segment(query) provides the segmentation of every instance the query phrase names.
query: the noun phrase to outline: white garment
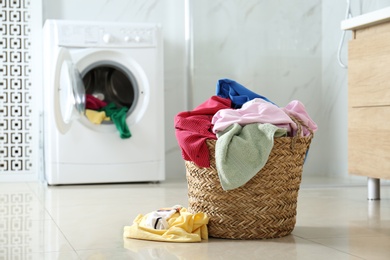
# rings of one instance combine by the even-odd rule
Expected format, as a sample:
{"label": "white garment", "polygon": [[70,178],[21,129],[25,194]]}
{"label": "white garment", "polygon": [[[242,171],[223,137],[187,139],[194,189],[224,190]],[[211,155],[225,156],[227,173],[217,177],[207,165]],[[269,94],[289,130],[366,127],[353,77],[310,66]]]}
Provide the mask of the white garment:
{"label": "white garment", "polygon": [[169,226],[167,220],[175,213],[179,211],[183,207],[179,205],[176,205],[170,208],[165,208],[154,211],[148,214],[147,218],[145,219],[144,224],[145,227],[160,230],[164,230],[169,228]]}

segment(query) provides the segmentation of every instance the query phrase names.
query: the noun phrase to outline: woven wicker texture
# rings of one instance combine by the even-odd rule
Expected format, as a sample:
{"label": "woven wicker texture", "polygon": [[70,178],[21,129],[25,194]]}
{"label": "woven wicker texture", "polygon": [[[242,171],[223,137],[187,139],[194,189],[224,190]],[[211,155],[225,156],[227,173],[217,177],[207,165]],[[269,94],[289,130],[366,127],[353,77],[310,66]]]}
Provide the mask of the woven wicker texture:
{"label": "woven wicker texture", "polygon": [[287,137],[275,138],[274,145],[266,165],[248,182],[242,187],[232,190],[226,191],[222,189],[215,164],[215,140],[207,140],[207,144],[210,151],[210,168],[200,168],[190,161],[185,162],[188,187],[189,211],[193,213],[198,212],[206,212],[210,218],[208,226],[209,235],[213,237],[237,239],[259,239],[283,237],[291,233],[296,223],[296,212],[298,193],[300,185],[305,154],[309,147],[313,135],[309,137]]}

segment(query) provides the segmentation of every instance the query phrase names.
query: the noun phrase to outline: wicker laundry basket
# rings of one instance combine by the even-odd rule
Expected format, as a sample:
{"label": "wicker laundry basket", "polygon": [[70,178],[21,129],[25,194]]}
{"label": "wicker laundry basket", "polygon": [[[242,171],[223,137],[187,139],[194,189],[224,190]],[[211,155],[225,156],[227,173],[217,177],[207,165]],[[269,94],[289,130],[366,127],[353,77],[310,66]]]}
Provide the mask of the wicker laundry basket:
{"label": "wicker laundry basket", "polygon": [[206,212],[210,218],[208,226],[209,236],[221,238],[240,239],[261,239],[282,237],[288,235],[293,231],[296,221],[296,213],[297,201],[305,155],[310,145],[313,134],[308,137],[282,137],[274,139],[274,145],[266,165],[248,182],[243,186],[233,190],[226,191],[222,189],[215,163],[215,140],[206,140],[210,153],[210,168],[201,168],[189,161],[185,161],[188,189],[189,211],[193,213],[198,212]]}

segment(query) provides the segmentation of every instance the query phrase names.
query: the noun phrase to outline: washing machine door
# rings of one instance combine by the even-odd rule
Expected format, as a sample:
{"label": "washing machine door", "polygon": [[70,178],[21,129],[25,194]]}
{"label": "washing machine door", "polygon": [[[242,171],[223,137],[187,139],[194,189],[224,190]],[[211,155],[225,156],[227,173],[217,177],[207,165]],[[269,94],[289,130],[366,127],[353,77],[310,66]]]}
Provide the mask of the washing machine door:
{"label": "washing machine door", "polygon": [[72,61],[69,51],[65,48],[60,48],[58,55],[55,71],[54,93],[55,97],[55,111],[57,126],[61,133],[66,133],[69,129],[73,121],[79,119],[85,112],[85,90],[81,76],[79,72]]}

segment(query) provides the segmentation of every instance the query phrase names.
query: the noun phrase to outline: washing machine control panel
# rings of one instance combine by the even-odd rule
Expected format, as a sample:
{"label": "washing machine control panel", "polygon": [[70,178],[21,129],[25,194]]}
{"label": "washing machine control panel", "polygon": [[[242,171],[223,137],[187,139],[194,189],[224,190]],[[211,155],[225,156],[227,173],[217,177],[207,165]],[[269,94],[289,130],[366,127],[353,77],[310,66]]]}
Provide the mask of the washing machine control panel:
{"label": "washing machine control panel", "polygon": [[59,46],[76,47],[111,47],[115,48],[122,47],[152,47],[156,45],[157,34],[159,33],[159,27],[155,25],[141,24],[66,24],[59,24],[58,29]]}

